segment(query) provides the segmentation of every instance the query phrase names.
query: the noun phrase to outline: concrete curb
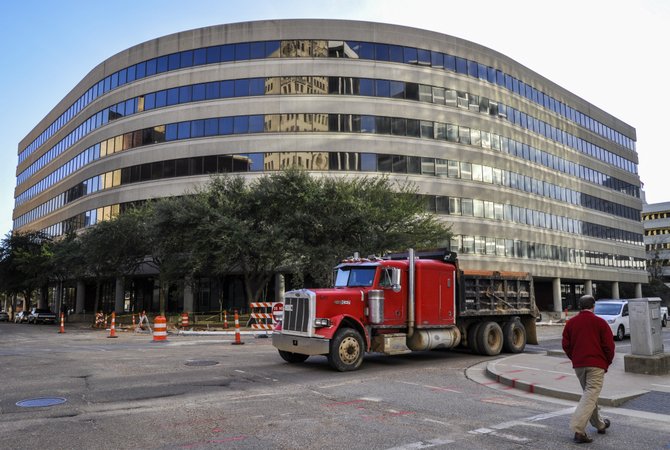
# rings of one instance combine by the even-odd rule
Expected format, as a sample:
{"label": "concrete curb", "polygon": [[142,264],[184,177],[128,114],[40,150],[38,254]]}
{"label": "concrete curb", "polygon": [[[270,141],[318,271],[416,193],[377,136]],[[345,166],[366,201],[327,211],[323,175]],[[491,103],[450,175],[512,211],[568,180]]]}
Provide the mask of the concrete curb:
{"label": "concrete curb", "polygon": [[[551,386],[510,377],[501,374],[497,367],[499,363],[509,358],[500,359],[487,363],[485,373],[487,377],[501,384],[527,392],[567,400],[578,402],[581,397],[581,393],[569,392]],[[603,406],[617,407],[628,401],[647,393],[649,391],[639,390],[628,394],[614,395],[601,394],[598,403]],[[551,352],[546,352],[546,356],[566,356],[561,351],[553,351]]]}

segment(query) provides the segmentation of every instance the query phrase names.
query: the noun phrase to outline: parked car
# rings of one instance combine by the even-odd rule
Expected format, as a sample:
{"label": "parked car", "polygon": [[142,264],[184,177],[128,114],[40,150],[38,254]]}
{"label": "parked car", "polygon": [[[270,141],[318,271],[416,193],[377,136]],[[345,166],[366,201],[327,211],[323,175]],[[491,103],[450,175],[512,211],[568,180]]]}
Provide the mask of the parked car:
{"label": "parked car", "polygon": [[0,311],[0,321],[3,321],[8,322],[9,320],[9,315],[8,313],[4,311]]}
{"label": "parked car", "polygon": [[594,313],[598,316],[606,320],[612,331],[615,340],[623,340],[625,336],[630,336],[629,313],[627,300],[600,300],[596,302]]}
{"label": "parked car", "polygon": [[56,319],[56,314],[48,309],[38,308],[33,308],[28,316],[27,321],[34,324],[40,323],[55,323]]}
{"label": "parked car", "polygon": [[14,315],[14,321],[15,323],[19,323],[28,322],[28,311],[20,311]]}

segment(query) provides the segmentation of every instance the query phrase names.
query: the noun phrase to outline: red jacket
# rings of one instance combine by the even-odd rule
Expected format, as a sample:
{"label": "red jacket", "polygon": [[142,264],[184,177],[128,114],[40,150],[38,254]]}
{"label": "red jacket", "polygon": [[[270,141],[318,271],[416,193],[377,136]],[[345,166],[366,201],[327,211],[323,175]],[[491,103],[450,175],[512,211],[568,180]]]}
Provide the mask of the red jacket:
{"label": "red jacket", "polygon": [[573,368],[588,367],[598,367],[606,371],[612,362],[615,352],[615,346],[611,329],[605,320],[597,316],[591,310],[582,310],[578,315],[568,320],[563,331],[562,344],[563,349],[573,364]]}

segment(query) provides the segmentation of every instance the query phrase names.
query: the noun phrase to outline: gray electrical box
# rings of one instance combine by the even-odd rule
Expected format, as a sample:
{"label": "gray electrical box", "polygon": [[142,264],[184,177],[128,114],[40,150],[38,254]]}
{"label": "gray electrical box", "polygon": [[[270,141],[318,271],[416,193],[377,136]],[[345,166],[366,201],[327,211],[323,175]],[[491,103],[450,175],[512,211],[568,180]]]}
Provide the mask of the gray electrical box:
{"label": "gray electrical box", "polygon": [[637,298],[628,300],[630,325],[631,349],[632,355],[647,356],[651,356],[663,353],[663,346],[660,309],[661,298]]}

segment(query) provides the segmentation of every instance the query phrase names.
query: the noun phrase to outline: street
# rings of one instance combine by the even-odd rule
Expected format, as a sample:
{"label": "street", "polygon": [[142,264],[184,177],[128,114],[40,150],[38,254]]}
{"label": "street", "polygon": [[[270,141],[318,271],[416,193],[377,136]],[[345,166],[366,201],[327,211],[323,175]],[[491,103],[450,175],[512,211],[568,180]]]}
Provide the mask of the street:
{"label": "street", "polygon": [[[503,449],[530,448],[561,449],[574,447],[568,422],[575,403],[518,391],[486,379],[483,374],[487,358],[458,351],[420,352],[398,356],[368,355],[359,371],[345,373],[333,372],[324,357],[312,357],[302,364],[284,363],[267,339],[243,335],[244,345],[232,345],[233,336],[179,336],[171,333],[166,342],[153,342],[151,335],[119,331],[116,339],[108,338],[109,331],[71,327],[59,335],[57,326],[0,323],[0,449],[81,449],[102,448],[201,449],[224,448],[247,449],[406,449],[429,448]],[[602,408],[613,424],[604,436],[589,432],[596,438],[589,448],[627,448],[670,449],[670,416],[631,408],[618,408]],[[539,327],[541,345],[526,347],[530,352],[559,347],[561,327]],[[32,407],[17,406],[20,401],[38,398],[54,399],[60,405]],[[664,331],[666,349],[670,348],[670,332]],[[629,345],[628,339],[618,345]]]}

